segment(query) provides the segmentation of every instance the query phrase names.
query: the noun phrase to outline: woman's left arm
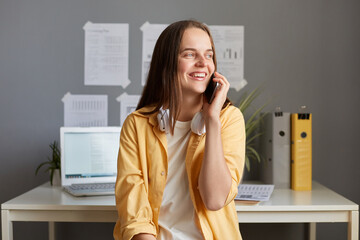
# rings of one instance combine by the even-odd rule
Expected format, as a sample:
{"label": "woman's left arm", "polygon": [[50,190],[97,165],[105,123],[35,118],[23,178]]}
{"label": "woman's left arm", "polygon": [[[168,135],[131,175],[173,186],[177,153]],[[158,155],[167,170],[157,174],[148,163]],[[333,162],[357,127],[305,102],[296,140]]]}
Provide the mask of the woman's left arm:
{"label": "woman's left arm", "polygon": [[198,182],[200,194],[207,209],[212,210],[218,210],[225,206],[236,194],[237,188],[242,175],[244,160],[245,144],[244,123],[242,115],[238,109],[232,111],[226,122],[227,126],[222,126],[220,120],[220,114],[222,106],[225,101],[229,86],[228,81],[221,75],[216,73],[214,80],[220,83],[221,87],[217,92],[211,106],[204,99],[203,114],[205,118],[206,130],[205,148],[204,157],[201,168]]}

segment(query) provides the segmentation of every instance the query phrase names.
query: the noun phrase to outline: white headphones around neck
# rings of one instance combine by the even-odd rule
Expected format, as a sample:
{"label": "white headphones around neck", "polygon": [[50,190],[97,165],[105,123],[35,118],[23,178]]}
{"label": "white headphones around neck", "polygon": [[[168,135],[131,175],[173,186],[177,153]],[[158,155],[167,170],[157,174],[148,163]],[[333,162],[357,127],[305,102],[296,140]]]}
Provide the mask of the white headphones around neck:
{"label": "white headphones around neck", "polygon": [[[198,135],[202,135],[206,133],[205,122],[201,111],[197,113],[196,113],[191,122],[191,131]],[[166,132],[164,133],[168,133],[170,132],[169,117],[169,109],[164,109],[161,107],[157,116],[159,127],[160,130]]]}

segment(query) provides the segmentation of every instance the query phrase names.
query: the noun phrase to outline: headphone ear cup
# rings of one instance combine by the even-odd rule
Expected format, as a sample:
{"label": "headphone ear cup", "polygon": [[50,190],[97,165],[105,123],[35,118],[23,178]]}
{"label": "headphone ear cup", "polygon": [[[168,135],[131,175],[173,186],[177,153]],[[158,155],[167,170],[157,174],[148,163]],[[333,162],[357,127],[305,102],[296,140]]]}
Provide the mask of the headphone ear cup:
{"label": "headphone ear cup", "polygon": [[157,116],[159,127],[160,131],[162,131],[166,133],[169,133],[169,120],[168,109],[164,110],[161,108]]}
{"label": "headphone ear cup", "polygon": [[166,130],[165,128],[164,121],[163,121],[161,112],[160,111],[157,115],[158,125],[159,123],[159,129],[160,131],[164,131]]}
{"label": "headphone ear cup", "polygon": [[196,113],[191,122],[191,128],[192,132],[193,132],[198,135],[204,135],[202,134],[206,133],[205,121],[201,111]]}

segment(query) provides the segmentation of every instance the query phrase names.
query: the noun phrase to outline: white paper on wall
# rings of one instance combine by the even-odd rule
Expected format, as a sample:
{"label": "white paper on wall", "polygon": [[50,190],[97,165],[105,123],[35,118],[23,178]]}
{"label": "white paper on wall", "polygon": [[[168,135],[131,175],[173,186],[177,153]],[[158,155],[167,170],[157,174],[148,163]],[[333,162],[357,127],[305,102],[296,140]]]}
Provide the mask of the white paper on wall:
{"label": "white paper on wall", "polygon": [[230,83],[230,87],[234,88],[238,91],[244,87],[248,83],[244,78],[244,26],[228,26],[210,25],[209,28],[211,32],[214,42],[216,51],[216,55],[218,67],[218,72],[225,76]]}
{"label": "white paper on wall", "polygon": [[69,127],[85,127],[104,126],[108,125],[108,95],[73,95],[69,92],[64,95],[65,96],[61,99],[64,104],[64,126]]}
{"label": "white paper on wall", "polygon": [[126,92],[118,96],[116,100],[119,102],[120,102],[120,126],[122,126],[127,116],[134,111],[135,111],[141,96],[139,95],[128,95]]}
{"label": "white paper on wall", "polygon": [[143,34],[142,53],[142,75],[141,80],[142,86],[144,86],[146,81],[147,76],[153,52],[156,42],[161,33],[168,25],[166,24],[150,24],[149,22],[145,22],[140,28]]}
{"label": "white paper on wall", "polygon": [[84,79],[84,85],[117,85],[125,88],[131,83],[128,76],[129,46],[129,24],[103,24],[87,22],[83,28],[85,33]]}

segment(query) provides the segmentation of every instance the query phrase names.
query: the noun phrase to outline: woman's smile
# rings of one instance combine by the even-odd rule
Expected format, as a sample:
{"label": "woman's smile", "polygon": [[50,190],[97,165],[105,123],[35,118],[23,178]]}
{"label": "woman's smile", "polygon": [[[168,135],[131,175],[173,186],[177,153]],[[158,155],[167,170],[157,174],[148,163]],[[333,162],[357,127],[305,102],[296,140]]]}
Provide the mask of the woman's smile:
{"label": "woman's smile", "polygon": [[195,80],[201,81],[205,80],[207,75],[209,75],[205,72],[193,72],[188,75]]}

